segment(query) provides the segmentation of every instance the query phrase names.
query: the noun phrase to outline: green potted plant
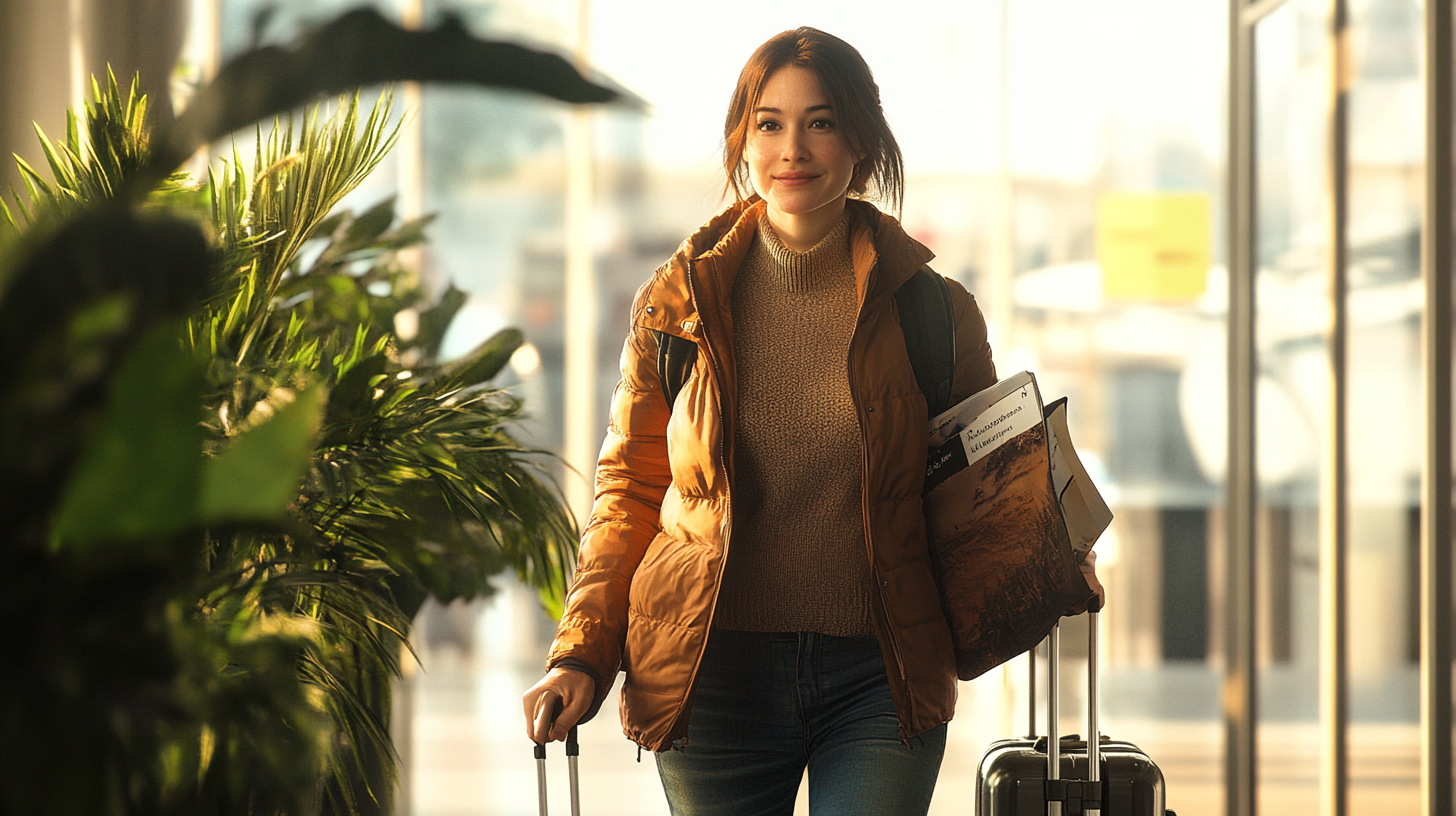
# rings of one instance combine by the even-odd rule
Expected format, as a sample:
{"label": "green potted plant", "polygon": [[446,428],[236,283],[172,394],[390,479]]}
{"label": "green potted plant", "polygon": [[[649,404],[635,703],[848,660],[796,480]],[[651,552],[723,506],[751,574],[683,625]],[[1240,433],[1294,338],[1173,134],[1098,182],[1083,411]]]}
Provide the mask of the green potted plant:
{"label": "green potted plant", "polygon": [[[432,300],[396,253],[423,240],[427,219],[400,224],[388,200],[360,214],[337,210],[338,201],[374,168],[394,142],[388,94],[364,117],[353,94],[331,111],[278,120],[247,162],[235,154],[201,184],[173,171],[197,146],[323,93],[396,79],[453,79],[526,88],[571,101],[606,101],[615,92],[586,82],[560,58],[473,39],[453,24],[428,32],[403,32],[369,12],[353,12],[290,50],[266,49],[241,56],[166,130],[146,128],[145,99],[110,80],[47,153],[51,180],[23,167],[28,190],[0,213],[0,334],[0,599],[11,666],[0,680],[0,760],[8,770],[0,810],[32,813],[377,813],[390,809],[396,760],[388,733],[390,689],[412,618],[428,596],[444,601],[488,594],[491,577],[509,569],[558,604],[574,548],[576,530],[536,452],[523,448],[509,433],[521,402],[490,383],[523,339],[505,330],[457,362],[438,359],[440,339],[464,298],[453,289]],[[419,316],[411,337],[394,332],[397,313]]]}

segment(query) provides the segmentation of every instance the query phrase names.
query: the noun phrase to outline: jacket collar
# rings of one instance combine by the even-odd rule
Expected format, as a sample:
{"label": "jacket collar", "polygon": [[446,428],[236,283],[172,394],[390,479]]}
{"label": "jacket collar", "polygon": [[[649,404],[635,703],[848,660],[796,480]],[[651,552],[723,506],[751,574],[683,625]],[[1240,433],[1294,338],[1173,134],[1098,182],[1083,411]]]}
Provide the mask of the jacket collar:
{"label": "jacket collar", "polygon": [[684,241],[673,255],[658,271],[636,318],[646,328],[682,336],[699,336],[701,328],[697,310],[704,307],[713,312],[711,304],[726,303],[731,295],[733,281],[757,229],[757,220],[763,209],[760,198],[755,198],[735,202],[714,216]]}
{"label": "jacket collar", "polygon": [[[737,272],[751,244],[766,206],[757,196],[727,206],[684,241],[671,259],[660,269],[638,318],[645,327],[674,334],[697,336],[700,330],[698,309],[707,303],[728,304]],[[861,308],[872,307],[894,292],[935,254],[904,232],[898,221],[867,202],[851,199],[846,204],[855,218],[851,226],[851,249]]]}
{"label": "jacket collar", "polygon": [[934,257],[934,253],[906,233],[896,219],[880,211],[868,202],[851,199],[845,204],[857,218],[857,224],[851,233],[851,249],[860,296],[861,310],[877,305],[883,298],[891,296],[917,271]]}

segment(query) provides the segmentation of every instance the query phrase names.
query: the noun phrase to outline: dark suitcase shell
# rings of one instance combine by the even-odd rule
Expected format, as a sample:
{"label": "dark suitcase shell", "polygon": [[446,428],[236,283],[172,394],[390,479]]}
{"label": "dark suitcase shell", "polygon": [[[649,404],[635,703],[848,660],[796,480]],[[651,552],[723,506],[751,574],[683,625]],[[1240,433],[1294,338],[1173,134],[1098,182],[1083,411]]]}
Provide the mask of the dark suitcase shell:
{"label": "dark suitcase shell", "polygon": [[[1093,747],[1099,759],[1094,768],[1089,761],[1089,744],[1075,735],[1058,736],[1059,658],[1059,628],[1054,626],[1048,638],[1048,672],[1047,719],[1051,733],[1048,737],[1031,736],[998,741],[987,748],[977,772],[976,816],[1045,816],[1050,812],[1049,801],[1060,803],[1059,816],[1081,816],[1085,811],[1104,816],[1177,816],[1166,808],[1165,780],[1160,769],[1146,753],[1130,742],[1110,740],[1104,734]],[[1096,603],[1089,611],[1088,674],[1088,734],[1098,734],[1098,611]],[[1028,734],[1037,735],[1035,649],[1028,653],[1030,700]],[[1054,748],[1057,779],[1048,781],[1049,747]],[[1097,770],[1096,782],[1089,782],[1092,770]]]}
{"label": "dark suitcase shell", "polygon": [[[977,780],[978,797],[976,809],[977,816],[1043,816],[1047,813],[1046,786],[1047,765],[1046,738],[1036,739],[1011,739],[998,741],[987,750],[978,769]],[[1101,816],[1173,816],[1165,807],[1165,783],[1161,771],[1148,756],[1131,743],[1106,739],[1100,741]],[[1060,776],[1067,784],[1067,800],[1063,810],[1064,816],[1081,816],[1088,769],[1087,742],[1070,736],[1061,740]]]}

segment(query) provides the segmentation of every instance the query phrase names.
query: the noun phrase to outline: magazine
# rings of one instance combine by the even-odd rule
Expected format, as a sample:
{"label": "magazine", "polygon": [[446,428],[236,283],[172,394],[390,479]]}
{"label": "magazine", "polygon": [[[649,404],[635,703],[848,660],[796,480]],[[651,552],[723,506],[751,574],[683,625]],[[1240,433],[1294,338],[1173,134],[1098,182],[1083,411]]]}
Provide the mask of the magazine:
{"label": "magazine", "polygon": [[[1098,495],[1093,502],[1084,493],[1097,494],[1075,454],[1066,431],[1064,399],[1053,406],[1061,415],[1048,423],[1034,375],[1022,371],[973,396],[930,421],[931,452],[927,466],[924,499],[930,550],[955,648],[958,677],[969,680],[1038,644],[1063,614],[1089,599],[1092,593],[1078,566],[1100,531],[1098,520],[1112,517]],[[1074,497],[1077,535],[1069,535],[1069,521],[1058,496]],[[1054,474],[1053,458],[1061,460]],[[1074,537],[1083,547],[1074,550]]]}
{"label": "magazine", "polygon": [[1048,405],[1044,411],[1051,447],[1051,466],[1054,491],[1064,519],[1073,553],[1080,564],[1101,534],[1110,524],[1113,514],[1091,479],[1073,447],[1067,422],[1067,399],[1063,397]]}

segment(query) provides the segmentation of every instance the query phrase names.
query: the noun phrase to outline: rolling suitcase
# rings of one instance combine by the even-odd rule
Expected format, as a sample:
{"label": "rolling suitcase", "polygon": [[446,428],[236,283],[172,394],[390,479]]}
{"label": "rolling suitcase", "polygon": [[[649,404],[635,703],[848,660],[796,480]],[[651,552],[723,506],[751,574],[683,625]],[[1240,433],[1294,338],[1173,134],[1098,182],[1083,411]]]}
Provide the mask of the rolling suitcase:
{"label": "rolling suitcase", "polygon": [[1000,740],[988,748],[977,771],[977,816],[1168,816],[1177,816],[1165,807],[1165,782],[1159,767],[1132,743],[1109,740],[1099,734],[1097,721],[1098,699],[1097,637],[1098,614],[1090,611],[1088,681],[1088,734],[1095,736],[1090,743],[1073,735],[1063,737],[1058,733],[1059,633],[1055,626],[1049,636],[1049,671],[1048,736],[1039,738],[1036,727],[1035,649],[1027,653],[1031,668],[1029,731],[1026,738]]}
{"label": "rolling suitcase", "polygon": [[[579,748],[577,736],[577,729],[574,725],[569,731],[565,744],[568,766],[570,809],[571,816],[580,816],[578,770]],[[540,816],[548,816],[546,772],[546,745],[538,743],[533,747],[537,768],[539,811]]]}

